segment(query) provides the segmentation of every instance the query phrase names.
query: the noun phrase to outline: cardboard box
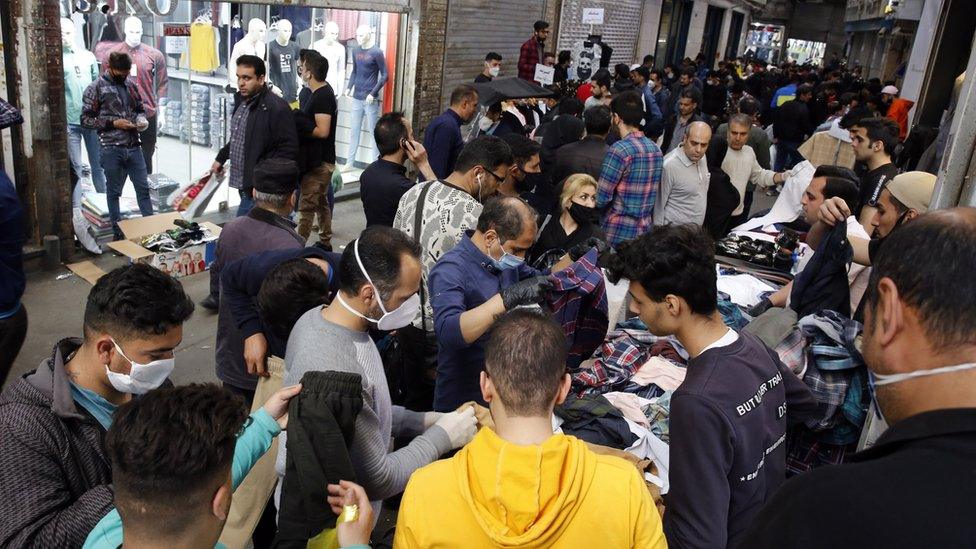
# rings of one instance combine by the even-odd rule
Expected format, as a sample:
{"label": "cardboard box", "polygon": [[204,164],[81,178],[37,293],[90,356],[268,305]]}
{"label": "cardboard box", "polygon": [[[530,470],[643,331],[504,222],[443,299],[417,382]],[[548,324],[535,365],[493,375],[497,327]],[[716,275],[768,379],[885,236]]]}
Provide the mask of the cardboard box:
{"label": "cardboard box", "polygon": [[206,228],[212,236],[211,240],[199,244],[187,246],[179,250],[170,252],[153,252],[138,244],[143,237],[175,228],[174,221],[183,217],[177,212],[168,213],[119,221],[118,225],[126,239],[109,243],[109,247],[127,257],[132,261],[151,265],[174,277],[179,278],[208,270],[215,259],[217,239],[221,231],[220,227],[210,222],[199,223],[201,227]]}

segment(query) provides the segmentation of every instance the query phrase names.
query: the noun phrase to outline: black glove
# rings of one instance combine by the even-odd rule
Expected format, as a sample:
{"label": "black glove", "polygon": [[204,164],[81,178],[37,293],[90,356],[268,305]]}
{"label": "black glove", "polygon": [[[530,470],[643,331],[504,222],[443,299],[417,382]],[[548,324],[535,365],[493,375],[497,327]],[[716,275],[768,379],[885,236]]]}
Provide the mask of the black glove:
{"label": "black glove", "polygon": [[745,310],[745,313],[754,318],[758,317],[760,315],[769,309],[773,307],[771,302],[768,298],[764,298],[755,305]]}
{"label": "black glove", "polygon": [[553,285],[551,280],[546,276],[536,276],[522,280],[515,284],[507,288],[503,289],[500,293],[506,310],[511,310],[519,306],[542,303],[546,291],[551,289]]}
{"label": "black glove", "polygon": [[595,237],[590,237],[585,242],[577,244],[568,250],[567,253],[572,261],[577,261],[592,249],[596,248],[599,256],[606,252],[609,248],[608,244],[603,240]]}

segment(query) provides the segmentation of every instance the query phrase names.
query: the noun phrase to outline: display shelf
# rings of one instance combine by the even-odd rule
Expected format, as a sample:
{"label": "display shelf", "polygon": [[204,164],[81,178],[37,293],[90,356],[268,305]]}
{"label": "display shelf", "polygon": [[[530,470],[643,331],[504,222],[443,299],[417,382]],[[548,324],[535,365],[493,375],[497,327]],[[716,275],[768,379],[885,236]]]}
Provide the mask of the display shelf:
{"label": "display shelf", "polygon": [[198,73],[192,73],[185,69],[168,68],[168,74],[170,78],[195,83],[205,84],[213,86],[218,86],[222,89],[229,83],[226,77],[218,76],[214,76]]}

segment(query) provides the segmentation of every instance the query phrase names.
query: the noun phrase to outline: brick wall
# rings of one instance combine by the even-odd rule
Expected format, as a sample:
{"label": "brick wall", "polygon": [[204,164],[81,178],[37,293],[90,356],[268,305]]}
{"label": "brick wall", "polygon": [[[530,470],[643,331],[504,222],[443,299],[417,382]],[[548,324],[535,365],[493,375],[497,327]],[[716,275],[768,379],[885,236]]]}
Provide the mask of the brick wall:
{"label": "brick wall", "polygon": [[448,8],[448,0],[425,0],[422,5],[420,18],[413,116],[412,125],[417,136],[421,137],[428,122],[440,112],[440,102],[441,98]]}

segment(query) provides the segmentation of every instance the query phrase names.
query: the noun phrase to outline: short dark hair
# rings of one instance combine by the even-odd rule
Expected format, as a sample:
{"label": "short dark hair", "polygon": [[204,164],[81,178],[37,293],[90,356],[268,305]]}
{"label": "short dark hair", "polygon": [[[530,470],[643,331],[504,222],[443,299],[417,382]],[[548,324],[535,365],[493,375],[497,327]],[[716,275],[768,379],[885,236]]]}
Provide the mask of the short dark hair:
{"label": "short dark hair", "polygon": [[695,69],[690,67],[686,67],[681,70],[680,75],[681,76],[687,76],[693,79],[695,78]]}
{"label": "short dark hair", "polygon": [[738,103],[738,112],[752,117],[759,113],[761,107],[758,101],[751,97],[743,97]]}
{"label": "short dark hair", "polygon": [[466,144],[459,153],[455,168],[457,172],[466,172],[477,166],[482,166],[489,170],[493,170],[502,165],[511,166],[513,162],[513,155],[511,149],[507,143],[498,137],[486,135],[475,138]]}
{"label": "short dark hair", "polygon": [[847,205],[850,211],[855,211],[859,204],[860,199],[859,194],[859,187],[855,182],[845,177],[825,176],[826,181],[823,190],[823,194],[825,199],[837,197],[841,198]]}
{"label": "short dark hair", "polygon": [[642,64],[645,64],[650,62],[654,62],[655,58],[653,55],[648,54],[643,57]]}
{"label": "short dark hair", "polygon": [[858,127],[865,128],[870,144],[880,140],[883,144],[884,153],[890,156],[894,154],[894,150],[898,143],[899,127],[897,123],[889,118],[879,117],[861,118],[856,122],[852,123],[850,127]]}
{"label": "short dark hair", "polygon": [[803,84],[798,87],[796,93],[796,97],[798,98],[803,95],[808,94],[813,94],[814,90],[812,86],[808,84]]}
{"label": "short dark hair", "polygon": [[95,284],[88,295],[84,318],[84,327],[86,336],[95,332],[106,332],[116,337],[137,337],[143,335],[162,335],[174,327],[182,325],[191,315],[194,309],[193,301],[188,297],[179,281],[148,265],[140,263],[135,263],[112,270],[100,278]]}
{"label": "short dark hair", "polygon": [[604,69],[600,69],[592,75],[590,80],[600,86],[607,88],[611,88],[613,83],[613,79],[611,75],[608,70]]}
{"label": "short dark hair", "polygon": [[512,152],[513,160],[520,168],[534,156],[539,154],[541,150],[541,145],[536,141],[518,133],[509,133],[500,137],[510,146]]}
{"label": "short dark hair", "polygon": [[493,228],[498,234],[501,240],[506,241],[516,239],[521,235],[527,221],[534,221],[532,210],[524,201],[516,197],[501,196],[491,198],[485,203],[477,222],[477,231],[484,233]]}
{"label": "short dark hair", "polygon": [[937,352],[976,343],[976,292],[960,281],[968,280],[976,270],[976,210],[966,207],[929,212],[891,232],[872,261],[872,270],[865,299],[868,308],[873,310],[877,303],[877,286],[882,277],[891,279],[897,288],[900,299],[915,310],[929,342]]}
{"label": "short dark hair", "polygon": [[[399,230],[384,226],[373,226],[365,229],[358,238],[358,253],[363,265],[384,299],[388,299],[397,286],[399,281],[402,256],[407,255],[419,260],[421,248],[417,241]],[[360,268],[355,255],[355,241],[349,243],[343,252],[339,267],[339,288],[348,294],[356,294],[363,285],[368,283],[366,277]]]}
{"label": "short dark hair", "polygon": [[485,57],[485,62],[492,61],[499,61],[499,63],[503,59],[501,55],[493,51],[488,53]]}
{"label": "short dark hair", "polygon": [[381,116],[374,129],[374,136],[380,155],[390,155],[401,149],[401,141],[408,138],[408,134],[404,116],[402,112],[394,111]]}
{"label": "short dark hair", "polygon": [[558,109],[559,114],[567,114],[579,117],[584,111],[584,103],[574,96],[568,96],[570,97],[565,97],[559,102]]}
{"label": "short dark hair", "polygon": [[571,61],[571,54],[570,50],[559,50],[557,58],[557,63],[561,64],[566,63]]}
{"label": "short dark hair", "polygon": [[683,98],[691,99],[696,105],[701,105],[702,101],[702,95],[696,87],[693,87],[682,90],[679,96],[679,100]]}
{"label": "short dark hair", "polygon": [[300,49],[299,54],[299,61],[303,62],[310,58],[316,56],[320,57],[322,56],[317,50],[311,49]]}
{"label": "short dark hair", "polygon": [[272,333],[283,339],[287,339],[294,325],[303,314],[312,308],[329,303],[331,299],[329,279],[319,266],[302,257],[298,257],[284,261],[272,269],[265,278],[258,292],[257,301],[259,314]]}
{"label": "short dark hair", "polygon": [[109,67],[118,71],[131,71],[132,62],[131,58],[126,52],[112,52],[109,56]]}
{"label": "short dark hair", "polygon": [[636,91],[630,90],[612,97],[610,109],[615,114],[626,124],[633,127],[639,126],[644,117],[644,110],[641,96]]}
{"label": "short dark hair", "polygon": [[215,384],[193,384],[154,390],[119,407],[108,430],[105,441],[106,453],[111,464],[115,503],[126,529],[168,537],[181,534],[197,521],[203,509],[208,508],[217,486],[230,483],[232,464],[237,438],[247,420],[247,411],[241,398]]}
{"label": "short dark hair", "polygon": [[550,407],[567,372],[566,365],[568,346],[563,330],[549,315],[541,311],[528,309],[516,309],[500,316],[493,326],[490,337],[485,347],[485,370],[498,392],[498,396],[508,412],[517,416],[539,416],[551,413]]}
{"label": "short dark hair", "polygon": [[586,110],[583,115],[584,122],[586,131],[588,135],[606,135],[610,130],[612,118],[610,108],[604,105],[597,105]]}
{"label": "short dark hair", "polygon": [[[264,61],[260,57],[253,55],[246,55],[246,54],[238,57],[236,61],[236,66],[240,66],[251,67],[254,71],[256,77],[261,77],[266,75],[266,66]],[[310,60],[310,58],[306,57],[306,65]]]}
{"label": "short dark hair", "polygon": [[455,106],[459,105],[465,101],[473,100],[477,101],[478,97],[477,89],[473,86],[468,84],[461,84],[456,87],[451,94],[450,99],[450,105]]}
{"label": "short dark hair", "polygon": [[816,168],[813,177],[835,177],[848,179],[857,185],[859,184],[859,179],[856,174],[852,169],[841,166],[824,164]]}
{"label": "short dark hair", "polygon": [[669,294],[680,296],[687,301],[693,312],[702,315],[709,315],[717,309],[717,281],[715,269],[714,244],[706,232],[699,226],[690,224],[676,225],[656,226],[650,231],[632,240],[623,242],[618,246],[616,254],[610,256],[607,261],[611,280],[615,281],[624,278],[640,283],[650,298],[660,302]]}
{"label": "short dark hair", "polygon": [[533,27],[535,32],[549,28],[550,24],[547,22],[543,20],[538,20],[534,23]]}
{"label": "short dark hair", "polygon": [[654,75],[656,74],[658,79],[663,79],[664,77],[664,72],[662,69],[658,69],[654,68],[656,69],[651,69],[649,72],[650,75]]}
{"label": "short dark hair", "polygon": [[305,68],[316,81],[321,82],[325,82],[329,71],[329,61],[323,56],[319,55],[307,58],[304,62]]}

